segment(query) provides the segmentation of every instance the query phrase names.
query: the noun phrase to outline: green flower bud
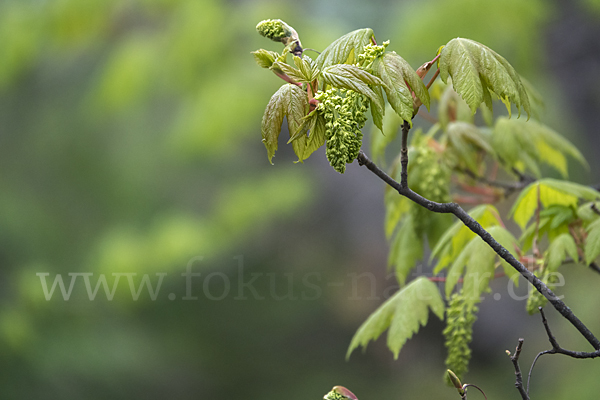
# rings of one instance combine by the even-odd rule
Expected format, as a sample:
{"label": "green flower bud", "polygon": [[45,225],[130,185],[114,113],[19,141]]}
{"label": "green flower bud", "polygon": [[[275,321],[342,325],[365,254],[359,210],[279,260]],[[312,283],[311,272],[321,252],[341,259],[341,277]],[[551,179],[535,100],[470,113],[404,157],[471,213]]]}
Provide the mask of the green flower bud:
{"label": "green flower bud", "polygon": [[324,396],[324,400],[358,400],[357,398],[351,391],[346,388],[342,386],[335,386],[329,393]]}
{"label": "green flower bud", "polygon": [[369,68],[375,59],[380,56],[384,53],[386,48],[389,44],[389,41],[385,41],[382,45],[377,45],[369,44],[364,47],[364,52],[357,57],[357,65],[365,69]]}
{"label": "green flower bud", "polygon": [[258,23],[256,27],[257,31],[263,36],[274,41],[280,42],[282,38],[291,37],[293,29],[283,21],[278,19],[273,20],[269,19],[270,20],[264,20]]}
{"label": "green flower bud", "polygon": [[295,55],[300,56],[303,52],[298,34],[290,25],[279,19],[267,20],[263,20],[257,24],[256,28],[260,35],[277,42],[281,42],[286,46],[290,46],[290,51]]}

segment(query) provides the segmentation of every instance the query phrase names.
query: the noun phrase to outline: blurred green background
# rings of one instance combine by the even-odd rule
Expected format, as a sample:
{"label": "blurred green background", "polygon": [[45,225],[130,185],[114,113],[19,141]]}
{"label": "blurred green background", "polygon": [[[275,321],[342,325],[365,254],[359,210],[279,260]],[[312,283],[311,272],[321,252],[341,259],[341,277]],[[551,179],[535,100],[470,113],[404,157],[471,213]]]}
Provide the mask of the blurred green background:
{"label": "blurred green background", "polygon": [[[334,385],[348,386],[363,400],[387,398],[456,398],[456,394],[442,383],[444,353],[441,322],[435,320],[405,347],[396,362],[381,340],[345,362],[345,351],[356,328],[394,288],[394,279],[386,275],[387,246],[383,233],[383,187],[373,175],[354,164],[341,176],[329,168],[322,148],[303,165],[295,164],[292,149],[282,143],[271,167],[260,139],[260,121],[266,102],[282,81],[255,65],[250,52],[259,48],[281,51],[280,46],[257,35],[255,23],[268,18],[282,18],[296,28],[304,46],[320,50],[347,31],[370,26],[415,68],[434,57],[438,47],[457,35],[482,42],[506,57],[544,95],[548,106],[542,120],[577,144],[593,166],[589,172],[575,170],[572,179],[585,184],[600,181],[600,77],[600,1],[503,0],[333,1],[96,0],[0,0],[0,311],[0,397],[4,399],[228,399],[319,399]],[[548,348],[540,321],[524,313],[524,302],[509,300],[504,280],[494,284],[503,301],[485,300],[475,326],[474,355],[468,379],[496,398],[516,398],[513,369],[504,352],[525,336],[524,369],[538,351]],[[534,374],[532,393],[541,398],[598,398],[600,363],[549,357],[541,360]],[[583,321],[599,333],[597,277],[579,268],[567,273],[566,301]],[[46,273],[49,287],[60,273],[68,290],[72,273],[91,273],[92,288],[102,273],[111,287],[115,273],[124,274],[111,301],[101,287],[94,301],[88,298],[82,275],[76,278],[69,301],[63,299],[58,286],[50,300],[45,298],[39,273]],[[551,310],[548,316],[562,346],[585,350],[585,342]],[[134,301],[126,279],[139,286],[145,273],[154,287],[164,277],[154,300],[145,288]],[[201,276],[192,278],[192,299],[187,300],[184,273],[188,265]],[[355,278],[366,272],[375,277],[373,289],[369,278]]]}

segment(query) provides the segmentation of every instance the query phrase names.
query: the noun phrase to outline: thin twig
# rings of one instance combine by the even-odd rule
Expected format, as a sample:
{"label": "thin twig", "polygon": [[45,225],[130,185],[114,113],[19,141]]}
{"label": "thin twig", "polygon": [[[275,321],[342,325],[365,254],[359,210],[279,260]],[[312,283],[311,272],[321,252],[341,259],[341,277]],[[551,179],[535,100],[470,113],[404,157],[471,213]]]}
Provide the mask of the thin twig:
{"label": "thin twig", "polygon": [[556,339],[552,333],[546,318],[542,307],[539,307],[539,309],[542,319],[543,324],[547,334],[549,340],[554,350],[559,349],[560,347]]}
{"label": "thin twig", "polygon": [[542,307],[539,307],[540,314],[542,318],[542,322],[543,324],[550,343],[552,347],[550,350],[546,350],[539,353],[535,358],[530,369],[528,378],[527,391],[528,394],[529,390],[529,385],[533,369],[536,364],[537,360],[543,355],[548,354],[560,354],[579,359],[584,359],[595,358],[600,357],[600,349],[596,349],[596,351],[592,352],[581,352],[568,350],[561,347],[552,332],[550,328],[544,312]]}
{"label": "thin twig", "polygon": [[526,393],[529,394],[530,381],[533,369],[536,364],[538,360],[542,355],[548,354],[551,352],[547,350],[548,351],[543,351],[537,354],[531,366],[528,374],[527,389]]}
{"label": "thin twig", "polygon": [[480,388],[474,384],[464,384],[463,386],[464,394],[463,399],[467,400],[467,388],[469,387],[473,387],[480,391],[484,397],[485,400],[487,400],[487,397],[484,391]]}
{"label": "thin twig", "polygon": [[419,111],[417,112],[417,116],[418,115],[425,120],[433,124],[435,124],[439,122],[437,119],[430,114],[426,112],[423,112],[419,107]]}
{"label": "thin twig", "polygon": [[504,182],[492,180],[486,179],[488,178],[478,176],[474,173],[467,169],[459,171],[477,181],[489,186],[504,189],[504,193],[505,197],[510,196],[513,192],[521,190],[527,186],[535,180],[525,175],[523,175],[523,179],[521,179],[517,182]]}
{"label": "thin twig", "polygon": [[523,400],[529,400],[529,397],[523,386],[523,382],[522,375],[518,361],[520,356],[521,351],[524,340],[523,338],[519,338],[517,346],[514,355],[510,356],[510,352],[507,351],[513,364],[515,370],[515,374],[516,378],[515,386],[519,392]]}
{"label": "thin twig", "polygon": [[[579,319],[564,302],[557,297],[545,284],[522,264],[505,248],[501,245],[474,219],[461,207],[455,203],[439,203],[431,201],[416,193],[406,186],[402,185],[389,176],[386,172],[382,170],[365,155],[361,150],[357,158],[359,164],[367,168],[395,190],[401,195],[406,197],[414,202],[431,211],[439,213],[450,213],[455,215],[459,219],[471,230],[485,241],[497,254],[514,268],[541,293],[560,314],[570,322],[600,355],[600,342],[588,328]],[[407,165],[402,164],[403,172],[406,173]],[[403,129],[403,138],[408,134],[407,130]],[[406,161],[409,160],[406,153]]]}

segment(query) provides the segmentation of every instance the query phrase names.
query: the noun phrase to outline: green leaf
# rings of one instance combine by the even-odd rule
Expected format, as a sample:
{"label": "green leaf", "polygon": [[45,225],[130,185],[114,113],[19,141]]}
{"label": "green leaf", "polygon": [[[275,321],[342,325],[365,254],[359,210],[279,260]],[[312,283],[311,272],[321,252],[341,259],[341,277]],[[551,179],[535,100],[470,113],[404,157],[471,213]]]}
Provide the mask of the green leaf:
{"label": "green leaf", "polygon": [[[490,232],[496,241],[509,251],[515,258],[519,258],[517,251],[518,240],[507,230],[500,226],[493,226],[488,229],[488,232]],[[520,273],[504,260],[498,257],[503,268],[506,276],[514,282],[515,286],[519,287],[518,286]]]}
{"label": "green leaf", "polygon": [[309,126],[309,134],[302,158],[302,160],[307,159],[312,153],[325,144],[326,134],[326,126],[325,119],[322,114],[317,112],[314,117],[313,117]]}
{"label": "green leaf", "polygon": [[552,206],[547,209],[542,211],[539,215],[543,217],[546,216],[551,216],[551,223],[549,227],[552,230],[558,229],[561,225],[567,225],[572,222],[576,219],[575,212],[574,208],[570,207],[562,206],[558,205],[556,206]]}
{"label": "green leaf", "polygon": [[521,76],[520,77],[521,81],[527,93],[529,98],[532,111],[532,116],[539,120],[540,112],[544,110],[545,106],[543,97],[528,80]]}
{"label": "green leaf", "polygon": [[593,223],[589,225],[587,229],[588,233],[585,244],[585,254],[586,264],[591,264],[600,254],[600,218]]}
{"label": "green leaf", "polygon": [[380,109],[383,115],[383,101],[368,85],[383,85],[383,82],[377,77],[353,65],[340,64],[328,67],[323,70],[322,75],[325,82],[336,88],[345,88],[364,95],[368,97]]}
{"label": "green leaf", "polygon": [[[308,99],[306,93],[296,85],[290,84],[286,84],[281,87],[271,98],[264,113],[261,126],[262,136],[262,140],[267,150],[270,163],[278,146],[277,142],[281,129],[283,118],[287,117],[288,128],[290,136],[294,136],[299,129],[303,127],[303,119],[308,109]],[[302,158],[306,142],[301,140],[297,140],[292,143],[297,155]]]}
{"label": "green leaf", "polygon": [[389,256],[389,260],[388,264],[395,269],[396,276],[400,285],[404,285],[407,277],[410,272],[415,266],[417,261],[423,258],[423,241],[417,233],[415,227],[415,222],[412,214],[408,214],[403,220],[402,226],[398,229],[395,236],[392,241]]}
{"label": "green leaf", "polygon": [[[371,99],[370,103],[370,107],[374,125],[383,133],[383,121],[385,110],[384,108],[378,107]],[[373,90],[379,99],[380,103],[384,104],[383,94],[382,90],[380,86],[373,86]]]}
{"label": "green leaf", "polygon": [[539,226],[537,223],[531,224],[524,230],[519,239],[519,242],[522,244],[521,247],[522,252],[528,252],[532,247],[534,238],[540,238],[544,236],[544,234],[548,233],[550,224],[551,218],[545,217],[540,217]]}
{"label": "green leaf", "polygon": [[294,55],[294,61],[296,68],[293,67],[284,62],[277,61],[273,63],[272,68],[281,70],[283,72],[296,82],[303,83],[309,83],[313,81],[318,77],[319,71],[316,67],[316,64],[305,55],[303,59]]}
{"label": "green leaf", "polygon": [[539,191],[539,199],[543,207],[547,208],[554,205],[576,208],[578,203],[579,198],[590,201],[600,198],[600,193],[588,187],[571,182],[552,179],[547,178],[533,183],[529,185],[522,191],[511,209],[510,214],[518,225],[523,229],[534,214],[538,206],[538,189]]}
{"label": "green leaf", "polygon": [[[399,193],[389,186],[385,186],[384,200],[386,208],[385,223],[385,233],[388,240],[391,238],[401,220],[411,207],[411,202],[405,197],[398,194]],[[395,164],[391,174],[392,176],[396,175],[397,165]],[[392,258],[392,254],[390,251],[390,261]],[[391,250],[394,249],[393,245]]]}
{"label": "green leaf", "polygon": [[586,168],[590,168],[584,157],[573,144],[553,130],[542,124],[532,120],[527,122],[518,120],[513,120],[502,117],[497,119],[492,135],[492,144],[498,156],[508,168],[515,167],[523,171],[525,166],[534,171],[537,167],[521,164],[528,155],[535,162],[542,162],[556,169],[565,178],[568,174],[566,156],[573,158]]}
{"label": "green leaf", "polygon": [[318,57],[316,61],[319,70],[337,64],[354,64],[358,55],[364,53],[364,46],[370,43],[370,41],[373,36],[373,31],[369,28],[364,28],[349,33],[339,38],[328,46]]}
{"label": "green leaf", "polygon": [[464,167],[477,174],[481,163],[479,153],[481,150],[494,155],[494,151],[481,132],[475,125],[466,122],[456,121],[448,124],[446,130],[446,135],[448,142],[449,155],[454,153],[454,158],[457,165],[464,164]]}
{"label": "green leaf", "polygon": [[[436,274],[446,267],[453,260],[455,260],[465,247],[476,235],[460,221],[457,221],[449,228],[439,240],[432,251],[430,259],[438,258],[438,262],[434,269],[434,273]],[[496,208],[491,205],[485,204],[475,207],[469,211],[469,215],[479,223],[482,227],[486,229],[493,226],[500,225],[499,214]]]}
{"label": "green leaf", "polygon": [[320,72],[318,68],[316,63],[309,57],[305,55],[301,58],[294,55],[294,62],[296,66],[300,71],[305,79],[306,84],[316,80]]}
{"label": "green leaf", "polygon": [[510,107],[509,102],[515,104],[520,113],[521,106],[529,114],[531,113],[528,96],[519,76],[511,65],[501,56],[483,44],[468,39],[456,38],[448,42],[441,52],[439,62],[440,76],[443,82],[447,82],[451,76],[453,87],[466,102],[474,113],[482,102],[491,103],[490,90],[494,92],[506,105],[510,115]]}
{"label": "green leaf", "polygon": [[275,61],[272,66],[271,69],[276,70],[280,70],[296,82],[300,82],[298,81],[303,78],[300,71],[286,63],[281,61]]}
{"label": "green leaf", "polygon": [[[538,181],[538,182],[556,190],[558,190],[588,201],[593,201],[600,200],[600,192],[593,189],[593,188],[569,181],[547,178]],[[550,207],[544,201],[542,198],[542,202],[545,207]]]}
{"label": "green leaf", "polygon": [[[479,236],[476,236],[464,247],[450,268],[447,275],[445,290],[448,298],[462,275],[466,265],[466,271],[464,274],[462,291],[467,300],[478,303],[481,293],[487,289],[490,279],[494,276],[495,262],[497,255]],[[514,247],[516,240],[506,229],[500,226],[493,226],[487,229],[490,234],[502,245],[514,255],[516,255]],[[519,278],[513,273],[516,272],[509,265],[505,270],[512,279]]]}
{"label": "green leaf", "polygon": [[382,80],[366,71],[361,69],[355,65],[339,64],[328,67],[323,71],[330,76],[349,79],[359,80],[364,83],[370,85],[383,85]]}
{"label": "green leaf", "polygon": [[598,214],[594,211],[594,207],[600,209],[600,203],[589,202],[580,206],[577,212],[577,217],[585,221],[592,221],[599,218]]}
{"label": "green leaf", "polygon": [[262,49],[253,52],[252,53],[258,65],[263,68],[271,68],[272,64],[276,61],[279,56],[279,54],[275,52]]}
{"label": "green leaf", "polygon": [[[444,128],[452,121],[462,121],[472,123],[474,122],[474,117],[468,105],[449,84],[441,93],[438,108],[438,117],[440,125]],[[434,85],[435,88],[445,84],[441,83],[441,85]]]}
{"label": "green leaf", "polygon": [[412,68],[404,59],[394,52],[387,52],[380,58],[376,59],[373,65],[374,72],[385,84],[384,88],[389,102],[398,115],[412,125],[412,118],[415,111],[411,89],[421,101],[429,110],[430,102],[429,93],[423,82]]}
{"label": "green leaf", "polygon": [[349,358],[353,350],[361,346],[365,349],[369,342],[378,338],[389,327],[387,341],[388,348],[393,352],[396,359],[404,343],[423,326],[427,324],[430,308],[441,321],[444,313],[444,304],[436,285],[424,277],[419,277],[397,292],[377,309],[361,326],[355,334],[348,350],[346,358]]}
{"label": "green leaf", "polygon": [[563,233],[552,240],[547,250],[545,259],[548,273],[557,271],[566,258],[567,255],[573,259],[576,264],[579,260],[579,257],[576,243],[571,235],[567,233]]}

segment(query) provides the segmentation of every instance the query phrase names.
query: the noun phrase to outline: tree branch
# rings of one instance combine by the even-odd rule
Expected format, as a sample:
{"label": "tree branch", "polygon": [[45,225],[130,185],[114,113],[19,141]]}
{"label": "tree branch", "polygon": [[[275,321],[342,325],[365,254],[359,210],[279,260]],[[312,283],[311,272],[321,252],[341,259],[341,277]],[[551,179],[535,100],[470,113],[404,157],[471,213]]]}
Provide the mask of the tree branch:
{"label": "tree branch", "polygon": [[547,351],[547,354],[561,354],[566,355],[573,358],[583,359],[600,357],[600,348],[593,352],[581,352],[568,350],[561,347],[554,336],[551,331],[547,320],[543,311],[542,307],[539,308],[544,327],[551,345],[552,345],[552,349]]}
{"label": "tree branch", "polygon": [[537,354],[530,368],[528,376],[527,389],[527,394],[529,391],[530,381],[533,369],[537,362],[540,357],[546,354],[562,354],[573,358],[580,359],[584,359],[600,357],[600,348],[593,352],[581,352],[568,350],[561,347],[555,337],[552,333],[542,307],[539,307],[540,315],[541,315],[543,324],[550,343],[552,347],[550,350],[546,350],[541,352]]}
{"label": "tree branch", "polygon": [[543,351],[539,353],[538,353],[534,359],[529,371],[527,385],[527,394],[529,393],[530,381],[533,369],[536,364],[538,360],[541,356],[549,353],[549,351]]}
{"label": "tree branch", "polygon": [[507,354],[509,355],[514,367],[515,371],[516,379],[515,386],[519,392],[523,400],[529,400],[529,397],[523,386],[523,382],[522,375],[518,362],[520,355],[524,339],[520,338],[517,345],[514,355],[511,356],[509,351],[507,349]]}
{"label": "tree branch", "polygon": [[[514,268],[542,294],[564,318],[568,320],[590,344],[596,350],[600,350],[600,342],[594,335],[564,303],[538,278],[524,266],[505,248],[501,245],[475,220],[461,207],[455,203],[437,203],[425,198],[408,188],[407,184],[403,186],[392,178],[369,159],[361,149],[357,159],[359,164],[366,167],[401,195],[406,197],[414,202],[431,211],[439,213],[452,213],[459,219],[471,230],[485,241],[497,254]],[[405,157],[406,165],[402,162],[402,169],[401,176],[407,178],[407,171],[408,155],[405,142],[408,132],[407,123],[403,126],[402,151],[406,153],[401,155],[401,159]]]}
{"label": "tree branch", "polygon": [[407,175],[408,157],[408,147],[407,143],[408,139],[408,133],[410,128],[408,122],[404,121],[402,128],[401,147],[401,182],[400,184],[403,189],[408,189]]}

